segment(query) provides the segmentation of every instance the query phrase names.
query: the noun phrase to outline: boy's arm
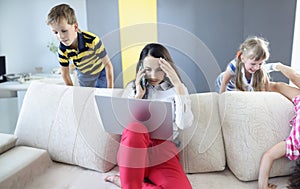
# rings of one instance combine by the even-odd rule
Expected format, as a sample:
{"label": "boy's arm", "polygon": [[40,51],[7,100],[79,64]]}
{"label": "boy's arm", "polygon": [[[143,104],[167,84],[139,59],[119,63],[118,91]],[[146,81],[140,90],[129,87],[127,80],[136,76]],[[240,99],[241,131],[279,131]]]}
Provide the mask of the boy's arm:
{"label": "boy's arm", "polygon": [[107,88],[113,88],[114,86],[114,77],[113,66],[107,54],[104,58],[103,56],[102,62],[104,63],[106,72],[107,84]]}
{"label": "boy's arm", "polygon": [[226,91],[226,87],[228,83],[232,76],[230,72],[227,70],[226,70],[223,76],[223,78],[221,82],[220,90],[219,92],[220,94]]}
{"label": "boy's arm", "polygon": [[62,77],[66,85],[73,86],[73,84],[72,80],[70,76],[69,69],[69,67],[65,66],[61,66],[61,69]]}

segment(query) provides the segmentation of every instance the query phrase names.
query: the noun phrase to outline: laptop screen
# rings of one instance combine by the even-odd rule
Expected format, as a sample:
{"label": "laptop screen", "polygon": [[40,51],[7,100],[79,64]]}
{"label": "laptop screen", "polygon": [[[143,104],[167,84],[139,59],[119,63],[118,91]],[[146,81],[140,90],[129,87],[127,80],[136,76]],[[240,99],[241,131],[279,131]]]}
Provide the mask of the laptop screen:
{"label": "laptop screen", "polygon": [[140,122],[145,125],[148,129],[151,138],[166,140],[173,140],[173,133],[172,106],[171,102],[157,101],[153,100],[137,99],[122,98],[118,97],[102,96],[95,95],[96,102],[103,125],[104,129],[109,133],[114,134],[121,134],[124,129],[129,123],[136,122]]}

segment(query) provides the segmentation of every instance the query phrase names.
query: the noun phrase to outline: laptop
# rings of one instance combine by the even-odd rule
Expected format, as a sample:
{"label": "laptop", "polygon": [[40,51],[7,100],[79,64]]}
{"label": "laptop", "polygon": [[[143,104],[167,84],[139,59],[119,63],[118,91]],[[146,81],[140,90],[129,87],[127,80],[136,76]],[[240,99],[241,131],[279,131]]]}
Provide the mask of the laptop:
{"label": "laptop", "polygon": [[148,129],[151,139],[173,140],[173,119],[172,106],[171,102],[169,102],[141,99],[133,99],[117,97],[95,95],[95,99],[104,128],[106,132],[113,134],[117,134],[121,135],[123,130],[129,123],[136,122],[140,122],[145,125]]}

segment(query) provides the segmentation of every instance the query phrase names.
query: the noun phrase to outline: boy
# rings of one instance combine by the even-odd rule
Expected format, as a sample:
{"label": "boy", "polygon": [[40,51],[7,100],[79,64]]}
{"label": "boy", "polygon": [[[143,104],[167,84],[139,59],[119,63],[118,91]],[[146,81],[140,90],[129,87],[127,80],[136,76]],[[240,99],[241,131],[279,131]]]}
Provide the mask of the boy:
{"label": "boy", "polygon": [[98,36],[90,32],[79,30],[75,12],[68,4],[61,4],[52,8],[49,13],[47,19],[47,23],[53,32],[56,38],[60,41],[58,53],[59,62],[61,66],[62,77],[66,85],[73,86],[69,71],[69,59],[72,59],[76,68],[79,84],[80,86],[91,87],[106,88],[104,87],[113,88],[114,83],[113,78],[113,67],[102,42]]}

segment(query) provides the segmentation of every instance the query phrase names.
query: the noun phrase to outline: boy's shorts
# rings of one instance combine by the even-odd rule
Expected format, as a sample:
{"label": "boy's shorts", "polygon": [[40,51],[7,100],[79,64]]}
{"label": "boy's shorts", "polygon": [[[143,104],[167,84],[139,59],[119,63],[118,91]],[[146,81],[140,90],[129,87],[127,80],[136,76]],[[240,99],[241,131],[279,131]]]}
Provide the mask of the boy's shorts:
{"label": "boy's shorts", "polygon": [[77,72],[78,81],[80,86],[87,87],[105,88],[107,87],[107,83],[105,67],[99,74],[91,75],[84,74],[78,70],[76,70]]}

